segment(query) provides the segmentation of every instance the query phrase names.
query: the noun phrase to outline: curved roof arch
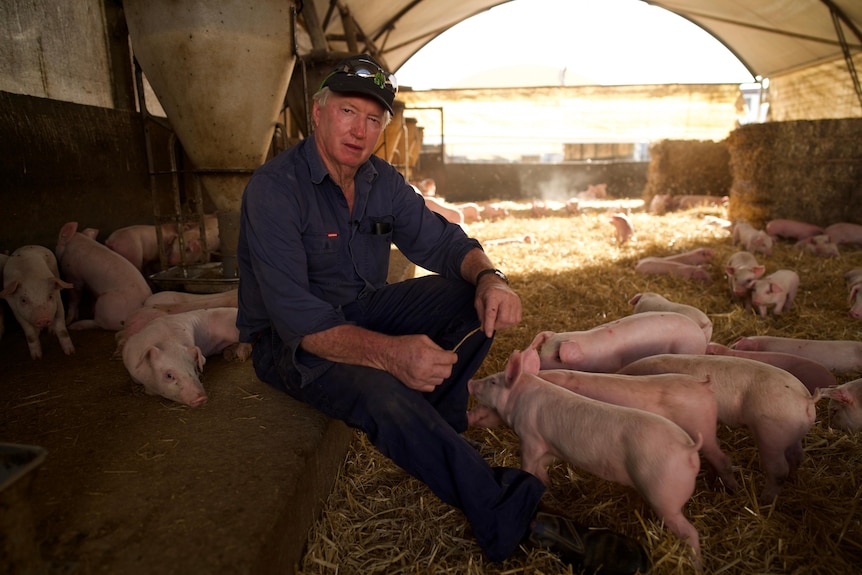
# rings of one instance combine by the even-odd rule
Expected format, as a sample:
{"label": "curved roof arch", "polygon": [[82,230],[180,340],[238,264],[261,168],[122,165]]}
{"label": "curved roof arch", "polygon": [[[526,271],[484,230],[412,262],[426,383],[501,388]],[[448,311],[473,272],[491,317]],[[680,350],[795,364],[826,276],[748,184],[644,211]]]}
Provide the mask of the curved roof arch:
{"label": "curved roof arch", "polygon": [[[640,0],[683,17],[712,35],[742,62],[754,77],[771,77],[862,52],[862,3],[858,0]],[[381,59],[390,69],[397,69],[435,37],[462,21],[505,2],[498,0],[306,0],[297,3],[305,32],[298,40],[299,55],[369,52]]]}

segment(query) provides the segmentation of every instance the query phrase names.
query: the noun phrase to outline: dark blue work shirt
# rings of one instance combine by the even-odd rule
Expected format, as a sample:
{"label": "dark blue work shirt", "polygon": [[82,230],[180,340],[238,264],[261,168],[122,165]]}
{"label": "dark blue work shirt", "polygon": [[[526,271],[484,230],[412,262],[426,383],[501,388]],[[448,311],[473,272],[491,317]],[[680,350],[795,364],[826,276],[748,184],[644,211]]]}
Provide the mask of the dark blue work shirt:
{"label": "dark blue work shirt", "polygon": [[[355,177],[355,201],[352,215],[340,187],[331,178],[318,152],[313,134],[257,169],[249,180],[242,198],[240,232],[237,250],[239,270],[239,302],[237,320],[241,342],[251,342],[265,329],[272,327],[290,348],[294,359],[302,337],[348,323],[340,308],[383,287],[387,277],[392,242],[412,262],[449,278],[460,278],[460,267],[465,254],[481,244],[465,234],[461,227],[426,208],[424,200],[390,164],[375,156],[360,167]],[[306,383],[316,375],[295,362]]]}

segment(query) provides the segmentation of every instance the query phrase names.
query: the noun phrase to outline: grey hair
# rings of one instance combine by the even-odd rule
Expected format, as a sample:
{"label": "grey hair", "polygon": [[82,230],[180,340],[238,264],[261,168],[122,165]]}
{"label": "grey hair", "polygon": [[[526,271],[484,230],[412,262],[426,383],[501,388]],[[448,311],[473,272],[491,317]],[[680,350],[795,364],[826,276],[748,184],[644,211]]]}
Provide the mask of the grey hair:
{"label": "grey hair", "polygon": [[[327,85],[316,92],[313,96],[313,101],[318,103],[320,107],[325,107],[332,91]],[[384,129],[392,121],[392,114],[384,107],[382,124]]]}

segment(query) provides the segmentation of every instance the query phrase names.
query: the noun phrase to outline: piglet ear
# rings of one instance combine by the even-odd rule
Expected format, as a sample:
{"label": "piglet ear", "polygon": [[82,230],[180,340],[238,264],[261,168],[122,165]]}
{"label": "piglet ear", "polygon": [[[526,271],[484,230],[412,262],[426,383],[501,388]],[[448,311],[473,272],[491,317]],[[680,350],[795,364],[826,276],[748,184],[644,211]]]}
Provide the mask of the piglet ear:
{"label": "piglet ear", "polygon": [[67,241],[71,239],[77,231],[78,222],[68,222],[61,227],[60,234],[60,239]]}
{"label": "piglet ear", "polygon": [[199,346],[191,346],[190,350],[197,364],[198,371],[202,371],[206,361],[206,359]]}
{"label": "piglet ear", "polygon": [[0,290],[0,298],[5,298],[11,296],[17,289],[19,285],[19,280],[11,280],[8,284],[4,289]]}
{"label": "piglet ear", "polygon": [[862,289],[862,284],[854,284],[851,289],[849,298],[848,302],[852,302],[855,298],[860,289],[861,287]]}
{"label": "piglet ear", "polygon": [[467,412],[468,422],[468,426],[483,427],[488,428],[499,427],[505,423],[497,411],[490,407],[480,404]]}
{"label": "piglet ear", "polygon": [[540,367],[540,359],[537,350],[531,347],[521,353],[522,371],[531,374],[538,374]]}
{"label": "piglet ear", "polygon": [[141,356],[138,366],[142,364],[146,361],[152,361],[158,357],[161,352],[157,346],[151,346],[147,348]]}
{"label": "piglet ear", "polygon": [[839,386],[834,386],[826,388],[820,388],[822,397],[827,397],[833,400],[838,401],[846,405],[851,406],[855,403],[854,399],[846,390]]}
{"label": "piglet ear", "polygon": [[507,362],[505,370],[505,378],[508,387],[521,373],[521,355],[519,351],[515,349],[510,356]]}
{"label": "piglet ear", "polygon": [[780,285],[774,283],[770,283],[770,292],[773,293],[780,293],[784,291]]}
{"label": "piglet ear", "polygon": [[765,270],[765,266],[759,265],[760,266],[755,266],[751,268],[753,273],[754,273],[756,278],[760,278],[764,274]]}
{"label": "piglet ear", "polygon": [[537,334],[534,338],[530,345],[530,347],[538,350],[543,346],[545,342],[555,334],[551,331],[544,331]]}

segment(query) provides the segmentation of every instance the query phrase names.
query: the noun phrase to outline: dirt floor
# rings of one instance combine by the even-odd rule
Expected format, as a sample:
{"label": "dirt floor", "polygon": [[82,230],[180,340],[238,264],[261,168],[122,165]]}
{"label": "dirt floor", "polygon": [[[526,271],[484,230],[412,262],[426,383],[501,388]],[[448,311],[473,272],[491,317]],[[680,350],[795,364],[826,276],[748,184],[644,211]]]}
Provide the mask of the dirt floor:
{"label": "dirt floor", "polygon": [[[8,330],[0,342],[0,442],[41,446],[48,451],[42,466],[0,494],[0,513],[16,520],[0,522],[4,573],[125,573],[290,573],[301,556],[306,534],[333,481],[351,436],[346,427],[333,423],[281,393],[271,390],[255,377],[251,363],[231,363],[218,356],[208,359],[202,378],[211,400],[196,410],[147,394],[132,382],[121,360],[113,359],[114,333],[100,330],[70,332],[77,352],[65,357],[55,337],[42,333],[44,358],[31,360],[22,331],[7,317]],[[32,521],[32,541],[20,536]]]}

